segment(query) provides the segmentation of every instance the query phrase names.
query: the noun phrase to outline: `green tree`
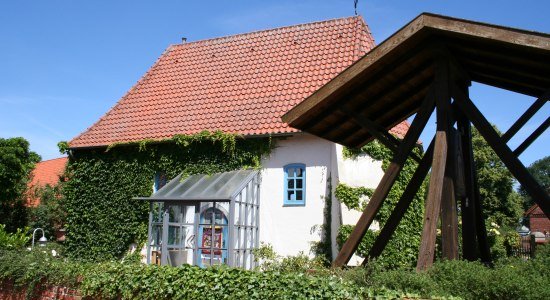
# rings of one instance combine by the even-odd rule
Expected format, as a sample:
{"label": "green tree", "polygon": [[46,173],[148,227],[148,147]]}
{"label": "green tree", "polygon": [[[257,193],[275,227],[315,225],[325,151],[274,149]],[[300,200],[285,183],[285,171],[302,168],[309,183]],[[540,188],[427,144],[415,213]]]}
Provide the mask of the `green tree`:
{"label": "green tree", "polygon": [[26,210],[24,206],[24,193],[27,187],[27,183],[29,179],[29,175],[34,166],[40,159],[39,155],[29,150],[29,145],[28,141],[21,137],[4,139],[0,137],[0,222],[6,224],[6,232],[15,232],[17,228],[23,228],[26,224]]}
{"label": "green tree", "polygon": [[483,210],[488,222],[494,222],[500,226],[515,227],[522,212],[521,202],[522,202],[521,196],[513,189],[514,178],[504,164],[475,128],[472,129],[472,141],[474,152],[475,165],[477,170],[480,193],[480,196],[483,202]]}
{"label": "green tree", "polygon": [[31,228],[42,228],[44,231],[47,238],[55,239],[57,230],[64,228],[66,213],[64,205],[64,200],[62,192],[63,181],[54,186],[50,186],[49,184],[32,188],[28,193],[32,193],[36,199],[40,199],[40,203],[38,206],[30,208],[28,211],[28,226]]}
{"label": "green tree", "polygon": [[[547,156],[538,160],[533,163],[527,168],[531,174],[546,191],[550,194],[550,156]],[[523,197],[523,205],[524,211],[530,207],[534,204],[533,200],[523,187],[520,187],[519,192]]]}

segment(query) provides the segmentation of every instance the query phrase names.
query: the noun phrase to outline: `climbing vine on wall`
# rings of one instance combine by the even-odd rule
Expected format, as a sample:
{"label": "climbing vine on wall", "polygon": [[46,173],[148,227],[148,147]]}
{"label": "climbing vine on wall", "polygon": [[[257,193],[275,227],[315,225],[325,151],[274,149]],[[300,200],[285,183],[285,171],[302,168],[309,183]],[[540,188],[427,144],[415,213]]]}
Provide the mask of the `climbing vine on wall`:
{"label": "climbing vine on wall", "polygon": [[[244,139],[231,134],[205,131],[194,135],[177,135],[171,139],[158,142],[148,140],[132,143],[111,145],[105,149],[78,149],[70,151],[70,158],[67,171],[69,179],[64,188],[67,213],[67,243],[66,248],[68,255],[74,258],[97,261],[117,258],[124,254],[130,243],[142,242],[146,239],[148,207],[146,202],[131,199],[151,195],[154,177],[157,172],[164,172],[170,179],[181,173],[189,174],[221,172],[250,167],[259,167],[262,155],[269,153],[272,143],[270,138]],[[69,151],[65,143],[60,143],[60,150]]]}
{"label": "climbing vine on wall", "polygon": [[[379,258],[380,262],[391,268],[402,266],[412,266],[416,262],[423,220],[424,202],[427,182],[426,180],[419,190],[388,244]],[[415,161],[408,159],[375,219],[380,225],[380,229],[385,224],[413,174],[417,165]],[[350,187],[344,184],[339,184],[336,188],[336,196],[340,202],[344,204],[350,209],[362,211],[366,205],[365,199],[372,195],[373,190],[362,187]],[[382,167],[385,171],[390,164],[393,154],[389,149],[375,140],[359,149],[344,148],[343,152],[344,158],[353,158],[359,155],[366,154],[377,160],[382,160]],[[359,255],[365,257],[373,244],[378,232],[369,230],[361,242],[357,251]],[[340,246],[347,240],[354,226],[350,225],[342,225],[337,238]],[[422,154],[420,149],[415,148],[415,153]]]}

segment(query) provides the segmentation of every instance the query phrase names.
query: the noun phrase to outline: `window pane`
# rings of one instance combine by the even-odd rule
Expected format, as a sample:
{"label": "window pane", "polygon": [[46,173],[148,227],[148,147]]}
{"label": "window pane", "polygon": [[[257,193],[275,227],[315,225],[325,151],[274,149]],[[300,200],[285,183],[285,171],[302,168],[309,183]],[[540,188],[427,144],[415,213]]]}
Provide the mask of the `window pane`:
{"label": "window pane", "polygon": [[303,172],[302,168],[296,168],[296,177],[301,177]]}
{"label": "window pane", "polygon": [[295,176],[294,172],[295,174],[295,169],[293,168],[288,168],[287,171],[288,177],[293,177]]}
{"label": "window pane", "polygon": [[302,201],[303,199],[303,195],[302,197],[303,192],[301,191],[296,191],[296,199],[294,200]]}
{"label": "window pane", "polygon": [[156,202],[154,203],[153,204],[153,211],[152,209],[153,217],[153,222],[162,222],[163,220],[164,210],[164,206],[162,202]]}
{"label": "window pane", "polygon": [[156,226],[152,226],[152,236],[151,245],[159,245],[161,244],[162,232],[162,226],[158,225],[154,225]]}
{"label": "window pane", "polygon": [[168,235],[168,245],[181,245],[181,242],[180,227],[173,226],[169,226]]}
{"label": "window pane", "polygon": [[303,186],[303,180],[301,179],[296,179],[296,188],[297,188],[301,189]]}
{"label": "window pane", "polygon": [[287,179],[287,184],[289,189],[293,189],[294,187],[294,181],[293,179],[289,179],[288,181]]}
{"label": "window pane", "polygon": [[295,197],[295,192],[293,191],[288,191],[287,194],[287,199],[291,201],[295,201],[296,200]]}
{"label": "window pane", "polygon": [[170,222],[182,222],[182,217],[181,206],[179,205],[171,205],[168,207],[169,221]]}

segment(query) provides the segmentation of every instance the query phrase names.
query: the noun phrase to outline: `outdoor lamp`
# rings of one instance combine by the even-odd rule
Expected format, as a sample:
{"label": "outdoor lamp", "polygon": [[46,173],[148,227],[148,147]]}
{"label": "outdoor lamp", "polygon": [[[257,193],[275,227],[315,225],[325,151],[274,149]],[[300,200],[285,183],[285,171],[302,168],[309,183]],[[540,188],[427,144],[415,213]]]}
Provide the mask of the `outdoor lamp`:
{"label": "outdoor lamp", "polygon": [[35,240],[35,235],[36,231],[41,230],[42,232],[42,236],[38,241],[39,245],[41,246],[45,246],[48,240],[47,239],[45,236],[44,230],[41,228],[37,228],[35,229],[34,229],[32,238],[32,245],[31,249],[34,248]]}

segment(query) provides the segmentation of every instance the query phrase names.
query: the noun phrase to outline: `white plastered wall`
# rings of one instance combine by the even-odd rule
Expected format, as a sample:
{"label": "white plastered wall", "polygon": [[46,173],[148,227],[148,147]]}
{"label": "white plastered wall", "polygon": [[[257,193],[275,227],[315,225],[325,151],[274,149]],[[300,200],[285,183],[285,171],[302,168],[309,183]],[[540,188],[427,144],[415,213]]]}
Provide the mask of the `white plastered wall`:
{"label": "white plastered wall", "polygon": [[[336,155],[338,175],[336,179],[338,183],[343,183],[352,187],[359,187],[376,188],[383,175],[382,165],[382,161],[373,160],[369,155],[361,154],[354,158],[344,158],[343,153],[343,147],[340,145],[336,145]],[[341,216],[341,224],[348,225],[355,225],[363,212],[353,210],[349,210],[346,206],[335,201],[339,207]],[[351,265],[360,265],[363,259],[355,255],[353,255],[348,264]],[[379,230],[379,223],[373,222],[368,230]],[[337,235],[339,225],[333,223],[333,233],[335,230]],[[333,258],[335,258],[337,251],[333,245]]]}
{"label": "white plastered wall", "polygon": [[[262,182],[260,192],[260,240],[273,246],[277,254],[285,256],[301,253],[310,254],[311,242],[318,242],[322,236],[320,227],[324,221],[324,213],[325,199],[331,194],[332,201],[331,212],[332,219],[331,226],[331,240],[333,259],[339,253],[336,238],[341,224],[355,225],[362,212],[347,209],[344,205],[339,203],[334,195],[334,191],[338,183],[344,183],[353,187],[361,187],[376,188],[383,175],[381,161],[375,161],[367,155],[360,155],[356,158],[350,159],[343,157],[342,146],[311,135],[302,133],[276,141],[276,148],[262,162]],[[306,206],[288,207],[283,206],[284,182],[283,166],[293,163],[302,163],[306,165]],[[361,262],[361,258],[354,256],[350,261],[349,265],[355,265]],[[369,229],[378,230],[378,225],[375,221]],[[315,227],[319,227],[315,232],[311,229]]]}
{"label": "white plastered wall", "polygon": [[[325,218],[323,213],[327,191],[327,180],[330,176],[332,156],[334,152],[335,144],[331,142],[306,134],[298,134],[291,137],[276,141],[276,148],[262,162],[262,181],[260,191],[260,241],[271,244],[278,255],[289,256],[303,252],[308,255],[311,248],[311,242],[316,242],[320,240],[320,228]],[[301,163],[306,165],[306,191],[305,206],[283,206],[284,182],[283,166],[292,163]],[[315,227],[320,227],[316,231],[311,230]]]}

